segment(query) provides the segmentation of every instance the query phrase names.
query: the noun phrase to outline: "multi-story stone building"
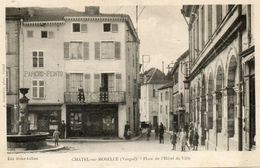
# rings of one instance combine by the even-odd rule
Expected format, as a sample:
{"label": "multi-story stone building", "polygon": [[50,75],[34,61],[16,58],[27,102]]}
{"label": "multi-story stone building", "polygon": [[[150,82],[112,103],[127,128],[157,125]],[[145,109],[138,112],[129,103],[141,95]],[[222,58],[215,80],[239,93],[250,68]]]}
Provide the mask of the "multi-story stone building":
{"label": "multi-story stone building", "polygon": [[199,131],[201,144],[205,144],[206,148],[210,150],[252,150],[255,145],[255,115],[255,82],[254,59],[254,19],[253,21],[254,10],[253,6],[249,5],[189,5],[183,6],[182,13],[189,18],[189,43],[190,53],[189,62],[190,71],[188,79],[190,83],[190,112],[192,112],[192,120]]}
{"label": "multi-story stone building", "polygon": [[159,99],[158,88],[162,87],[165,84],[169,82],[166,78],[165,74],[163,72],[156,68],[152,68],[143,73],[143,82],[141,85],[141,89],[140,108],[140,121],[148,123],[149,121],[154,127],[157,123],[158,125],[159,103]]}
{"label": "multi-story stone building", "polygon": [[131,20],[128,15],[118,14],[108,14],[100,13],[99,7],[85,7],[85,12],[81,12],[66,8],[27,8],[27,16],[21,21],[21,26],[19,58],[20,74],[20,87],[26,88],[30,88],[28,96],[30,100],[29,105],[30,130],[47,131],[51,132],[60,126],[61,120],[65,121],[67,125],[67,137],[109,136],[118,137],[123,137],[124,126],[128,120],[133,134],[138,130],[139,121],[138,114],[138,104],[137,85],[139,78],[139,39]]}
{"label": "multi-story stone building", "polygon": [[189,112],[188,99],[189,93],[187,89],[184,84],[186,77],[188,73],[187,71],[188,67],[189,51],[187,50],[177,59],[174,65],[169,73],[173,81],[172,84],[172,92],[171,97],[172,95],[171,101],[172,99],[172,105],[171,109],[172,109],[170,117],[171,123],[170,121],[171,126],[170,127],[175,131],[180,131],[181,128],[184,128],[185,124],[190,122],[189,121]]}
{"label": "multi-story stone building", "polygon": [[6,99],[7,107],[6,105],[7,127],[7,133],[14,133],[18,131],[18,116],[18,111],[19,87],[19,54],[20,48],[19,44],[21,29],[20,21],[25,15],[27,10],[15,8],[7,8],[6,11],[6,33],[5,37],[6,55],[6,95],[7,101]]}

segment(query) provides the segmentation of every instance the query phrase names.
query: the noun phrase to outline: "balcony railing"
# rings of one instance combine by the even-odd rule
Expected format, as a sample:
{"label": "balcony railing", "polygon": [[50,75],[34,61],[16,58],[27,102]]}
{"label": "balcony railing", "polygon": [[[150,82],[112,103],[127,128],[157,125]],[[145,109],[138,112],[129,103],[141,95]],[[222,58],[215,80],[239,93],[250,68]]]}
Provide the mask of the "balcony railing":
{"label": "balcony railing", "polygon": [[124,91],[111,91],[107,92],[84,92],[84,101],[79,99],[79,92],[65,92],[64,95],[64,99],[65,103],[122,103],[126,102],[126,98],[125,93]]}

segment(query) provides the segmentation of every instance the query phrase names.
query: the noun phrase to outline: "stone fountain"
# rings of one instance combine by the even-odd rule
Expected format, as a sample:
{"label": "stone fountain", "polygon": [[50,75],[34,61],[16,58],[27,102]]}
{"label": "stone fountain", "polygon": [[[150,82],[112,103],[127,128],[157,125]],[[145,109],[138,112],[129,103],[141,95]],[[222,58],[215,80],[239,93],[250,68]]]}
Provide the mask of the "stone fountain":
{"label": "stone fountain", "polygon": [[18,134],[8,135],[7,136],[7,146],[9,150],[34,150],[41,149],[47,146],[46,140],[49,134],[50,133],[42,132],[31,133],[29,128],[30,124],[28,118],[28,110],[27,106],[29,101],[29,99],[24,95],[28,93],[29,88],[21,88],[20,90],[19,88],[21,95],[22,93],[23,97],[19,99],[19,129]]}

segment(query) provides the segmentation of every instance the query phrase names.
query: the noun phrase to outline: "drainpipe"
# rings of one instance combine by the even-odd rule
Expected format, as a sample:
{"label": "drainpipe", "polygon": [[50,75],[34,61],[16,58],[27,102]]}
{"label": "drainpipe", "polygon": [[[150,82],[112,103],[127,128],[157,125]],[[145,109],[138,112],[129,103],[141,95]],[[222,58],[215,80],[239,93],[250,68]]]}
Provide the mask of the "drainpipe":
{"label": "drainpipe", "polygon": [[[242,82],[243,77],[242,70],[242,60],[240,54],[242,51],[242,32],[240,29],[238,32],[238,54],[239,52],[238,61],[238,69],[239,73],[238,78],[239,76],[238,97],[239,95],[238,104],[239,104],[238,111],[238,121],[239,135],[238,144],[239,142],[238,149],[240,151],[242,151],[243,146],[242,141],[243,143],[243,118],[242,105],[243,101],[242,96],[242,88],[243,80]],[[238,5],[238,10],[240,17],[242,14],[242,5]]]}

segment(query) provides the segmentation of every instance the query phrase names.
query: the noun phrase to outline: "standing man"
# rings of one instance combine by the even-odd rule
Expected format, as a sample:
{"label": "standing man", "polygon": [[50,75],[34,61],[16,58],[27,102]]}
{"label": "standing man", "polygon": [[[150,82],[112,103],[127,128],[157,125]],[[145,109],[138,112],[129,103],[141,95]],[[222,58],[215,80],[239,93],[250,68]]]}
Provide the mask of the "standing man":
{"label": "standing man", "polygon": [[125,139],[129,139],[129,135],[130,127],[129,122],[127,121],[124,128],[124,135]]}
{"label": "standing man", "polygon": [[65,139],[66,125],[64,121],[65,120],[62,120],[61,127],[61,139]]}
{"label": "standing man", "polygon": [[197,150],[197,149],[199,141],[199,135],[196,127],[195,130],[193,138],[193,148],[196,152]]}
{"label": "standing man", "polygon": [[157,123],[156,122],[155,129],[155,140],[158,140],[159,132],[159,128]]}
{"label": "standing man", "polygon": [[159,143],[161,144],[162,143],[163,145],[164,141],[164,126],[161,121],[159,128]]}

